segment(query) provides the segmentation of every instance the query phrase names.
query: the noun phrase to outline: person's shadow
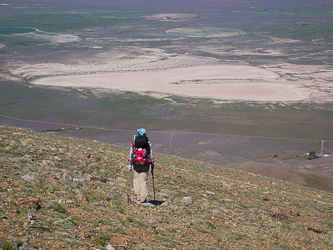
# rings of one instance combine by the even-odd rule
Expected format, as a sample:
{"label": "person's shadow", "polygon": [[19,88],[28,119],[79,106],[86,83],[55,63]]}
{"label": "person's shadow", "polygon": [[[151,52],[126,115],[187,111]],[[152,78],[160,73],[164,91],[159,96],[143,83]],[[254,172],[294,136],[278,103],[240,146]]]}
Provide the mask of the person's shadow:
{"label": "person's shadow", "polygon": [[153,200],[148,201],[146,202],[149,203],[155,206],[159,206],[163,204],[165,201]]}

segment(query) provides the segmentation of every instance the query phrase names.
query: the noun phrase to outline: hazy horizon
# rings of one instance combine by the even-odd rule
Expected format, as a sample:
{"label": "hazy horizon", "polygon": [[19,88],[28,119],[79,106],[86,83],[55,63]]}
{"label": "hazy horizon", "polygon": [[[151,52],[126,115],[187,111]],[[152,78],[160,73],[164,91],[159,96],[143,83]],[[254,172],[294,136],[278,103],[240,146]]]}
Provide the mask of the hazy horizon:
{"label": "hazy horizon", "polygon": [[129,0],[125,1],[115,0],[112,1],[108,0],[63,0],[32,0],[28,1],[24,0],[11,1],[10,5],[22,2],[23,3],[33,2],[34,3],[40,3],[42,6],[41,10],[45,10],[57,8],[67,8],[71,11],[84,11],[88,6],[91,11],[146,11],[171,11],[194,10],[227,10],[241,8],[249,8],[253,7],[266,8],[274,8],[285,7],[302,6],[314,4],[316,5],[333,3],[333,1],[317,0],[318,1],[308,0],[296,0],[292,1],[284,0],[280,1],[268,0],[222,0],[224,1],[214,0],[203,1],[201,0],[172,0],[168,1],[154,0]]}

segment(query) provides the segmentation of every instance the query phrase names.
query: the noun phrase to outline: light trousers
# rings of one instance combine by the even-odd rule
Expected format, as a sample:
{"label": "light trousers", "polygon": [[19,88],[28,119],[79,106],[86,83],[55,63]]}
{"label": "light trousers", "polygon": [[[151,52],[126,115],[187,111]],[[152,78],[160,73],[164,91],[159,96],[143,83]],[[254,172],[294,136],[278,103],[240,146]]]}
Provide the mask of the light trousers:
{"label": "light trousers", "polygon": [[138,201],[139,200],[141,202],[145,202],[147,198],[148,194],[147,179],[148,179],[149,165],[145,164],[143,165],[138,164],[134,164],[133,169],[134,178],[133,179],[134,193]]}

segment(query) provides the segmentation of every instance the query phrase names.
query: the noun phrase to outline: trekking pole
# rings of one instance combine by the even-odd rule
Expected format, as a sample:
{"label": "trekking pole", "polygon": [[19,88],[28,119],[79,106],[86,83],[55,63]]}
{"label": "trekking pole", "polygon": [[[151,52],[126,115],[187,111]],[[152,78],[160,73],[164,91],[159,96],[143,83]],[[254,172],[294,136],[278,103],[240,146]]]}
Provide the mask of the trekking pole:
{"label": "trekking pole", "polygon": [[154,198],[154,202],[155,200],[155,187],[154,180],[154,176],[153,167],[151,170],[152,176],[153,186]]}

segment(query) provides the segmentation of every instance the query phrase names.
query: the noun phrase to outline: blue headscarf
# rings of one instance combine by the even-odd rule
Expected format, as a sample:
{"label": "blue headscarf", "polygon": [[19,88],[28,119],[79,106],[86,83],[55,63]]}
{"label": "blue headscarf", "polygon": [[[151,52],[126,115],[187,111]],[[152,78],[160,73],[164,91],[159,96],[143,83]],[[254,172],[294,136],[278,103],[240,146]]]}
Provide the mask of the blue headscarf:
{"label": "blue headscarf", "polygon": [[138,134],[141,135],[146,134],[146,130],[144,128],[140,128],[138,129],[137,130]]}

